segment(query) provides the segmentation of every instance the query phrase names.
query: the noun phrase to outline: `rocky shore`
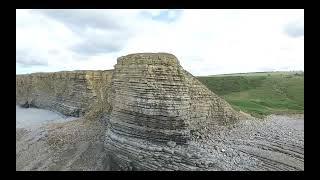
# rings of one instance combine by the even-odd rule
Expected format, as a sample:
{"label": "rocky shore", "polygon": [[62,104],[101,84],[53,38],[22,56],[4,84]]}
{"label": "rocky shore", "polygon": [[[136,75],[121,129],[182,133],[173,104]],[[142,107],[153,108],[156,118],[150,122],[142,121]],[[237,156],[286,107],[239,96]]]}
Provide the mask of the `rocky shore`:
{"label": "rocky shore", "polygon": [[[190,150],[192,153],[192,147],[198,150],[195,156],[210,158],[206,161],[196,163],[193,169],[188,166],[182,166],[178,163],[182,161],[192,161],[196,158],[182,152],[183,146],[168,143],[163,150],[165,154],[172,157],[177,154],[175,158],[168,158],[167,161],[171,161],[172,167],[165,170],[214,170],[233,171],[238,170],[242,171],[279,170],[304,170],[304,117],[281,116],[273,115],[263,120],[246,121],[242,121],[231,127],[221,127],[220,130],[209,135],[210,139],[199,139],[190,144]],[[100,171],[105,170],[124,170],[119,167],[106,152],[104,147],[106,130],[106,122],[100,121],[87,121],[83,119],[78,119],[69,122],[50,124],[37,129],[30,130],[22,128],[16,128],[16,170],[39,170],[43,171],[52,170]],[[154,151],[152,158],[161,158],[160,151]],[[144,162],[152,162],[147,155]],[[179,152],[181,152],[181,158],[179,158]]]}

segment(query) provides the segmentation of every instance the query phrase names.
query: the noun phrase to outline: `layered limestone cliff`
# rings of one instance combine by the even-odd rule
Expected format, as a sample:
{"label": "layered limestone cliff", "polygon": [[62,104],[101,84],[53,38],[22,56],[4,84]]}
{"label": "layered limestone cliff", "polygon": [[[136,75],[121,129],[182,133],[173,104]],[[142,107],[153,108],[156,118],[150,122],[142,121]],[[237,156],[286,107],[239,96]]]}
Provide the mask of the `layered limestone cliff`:
{"label": "layered limestone cliff", "polygon": [[[109,91],[111,84],[112,71],[77,71],[65,72],[43,73],[36,73],[25,75],[16,75],[16,104],[27,107],[31,106],[56,111],[65,115],[77,117],[82,116],[90,112],[96,112],[109,111],[110,107],[109,98]],[[95,115],[91,113],[90,115]]]}
{"label": "layered limestone cliff", "polygon": [[[198,146],[192,146],[193,140],[199,138],[205,138],[209,131],[213,131],[215,126],[230,124],[238,120],[240,117],[239,113],[233,110],[230,105],[210,91],[194,77],[183,69],[174,55],[163,53],[143,53],[139,54],[133,54],[118,58],[113,74],[111,92],[111,103],[112,109],[110,119],[110,128],[108,128],[106,136],[107,140],[106,146],[107,150],[112,156],[113,160],[119,165],[121,169],[154,170],[192,170],[209,168],[210,161],[208,156],[199,154],[201,151]],[[200,167],[200,163],[208,165]]]}
{"label": "layered limestone cliff", "polygon": [[69,116],[84,116],[89,119],[103,118],[108,122],[105,143],[105,148],[117,169],[128,170],[217,170],[214,161],[218,158],[213,154],[207,153],[208,148],[200,140],[208,140],[210,132],[216,131],[215,127],[231,124],[243,118],[238,112],[234,111],[228,103],[209,90],[194,77],[182,68],[178,60],[174,55],[165,53],[141,53],[132,54],[118,58],[117,63],[114,70],[104,71],[80,71],[49,73],[38,73],[27,75],[16,75],[16,103],[25,106],[32,106],[57,111]]}

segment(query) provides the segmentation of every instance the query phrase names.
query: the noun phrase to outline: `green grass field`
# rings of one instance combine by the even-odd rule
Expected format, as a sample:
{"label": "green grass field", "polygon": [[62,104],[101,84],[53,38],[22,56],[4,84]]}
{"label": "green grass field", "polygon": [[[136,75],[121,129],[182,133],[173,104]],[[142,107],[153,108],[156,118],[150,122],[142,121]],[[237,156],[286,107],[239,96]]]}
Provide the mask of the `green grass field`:
{"label": "green grass field", "polygon": [[197,78],[212,91],[226,99],[236,110],[240,110],[249,113],[254,116],[261,117],[271,114],[281,114],[304,113],[304,72],[260,72],[252,73],[230,74],[207,76]]}

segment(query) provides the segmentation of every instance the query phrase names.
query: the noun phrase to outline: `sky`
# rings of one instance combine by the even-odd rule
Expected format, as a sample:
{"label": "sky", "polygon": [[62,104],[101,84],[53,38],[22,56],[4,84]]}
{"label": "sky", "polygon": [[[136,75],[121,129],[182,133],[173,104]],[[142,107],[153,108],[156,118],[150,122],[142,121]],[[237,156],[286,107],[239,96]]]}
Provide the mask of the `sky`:
{"label": "sky", "polygon": [[184,69],[196,76],[233,73],[270,71],[281,71],[304,70],[304,10],[285,10],[215,9],[186,9],[142,9],[112,10],[64,9],[60,10],[54,9],[36,10],[16,9],[16,74],[78,70],[102,70],[113,69],[118,57],[133,53],[152,52],[167,52],[175,55]]}

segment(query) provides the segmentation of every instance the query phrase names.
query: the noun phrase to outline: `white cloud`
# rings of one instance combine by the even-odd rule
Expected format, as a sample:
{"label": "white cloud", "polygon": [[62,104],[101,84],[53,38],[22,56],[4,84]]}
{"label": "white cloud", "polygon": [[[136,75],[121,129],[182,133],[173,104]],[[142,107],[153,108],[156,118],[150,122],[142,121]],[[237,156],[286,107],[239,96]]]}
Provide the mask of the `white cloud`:
{"label": "white cloud", "polygon": [[145,52],[167,52],[175,54],[184,68],[195,75],[204,75],[241,72],[260,71],[271,69],[276,70],[304,70],[304,25],[303,21],[304,15],[304,10],[185,10],[181,11],[169,10],[85,10],[87,11],[74,10],[68,15],[69,10],[64,10],[61,15],[57,9],[51,14],[45,10],[36,12],[28,10],[17,10],[17,50],[26,49],[34,56],[38,55],[39,59],[46,59],[48,66],[36,67],[31,64],[28,68],[20,69],[21,60],[17,61],[17,73],[28,72],[85,69],[111,69],[116,62],[116,58],[130,53]]}
{"label": "white cloud", "polygon": [[294,37],[299,37],[304,36],[304,19],[302,18],[300,19],[299,19],[293,22],[291,22],[286,26],[285,31],[289,36]]}

